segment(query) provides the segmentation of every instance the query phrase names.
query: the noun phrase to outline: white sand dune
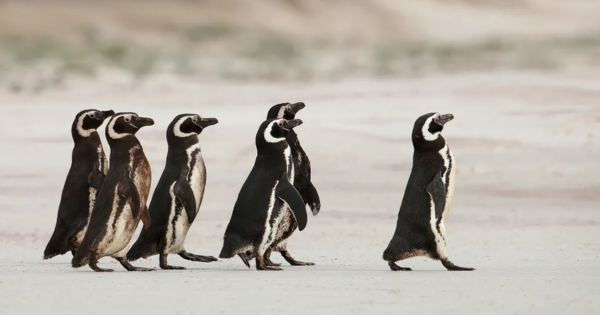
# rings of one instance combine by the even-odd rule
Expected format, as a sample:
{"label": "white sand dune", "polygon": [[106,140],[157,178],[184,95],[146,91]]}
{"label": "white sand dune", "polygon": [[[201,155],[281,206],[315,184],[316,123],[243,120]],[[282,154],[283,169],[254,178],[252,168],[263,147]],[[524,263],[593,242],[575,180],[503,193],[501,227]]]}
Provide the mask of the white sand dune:
{"label": "white sand dune", "polygon": [[[0,308],[3,314],[246,314],[385,314],[567,314],[594,314],[600,311],[600,211],[600,104],[599,77],[579,78],[566,76],[504,73],[427,78],[418,80],[360,81],[313,84],[238,84],[192,82],[158,77],[138,87],[118,83],[93,85],[82,83],[65,90],[36,95],[0,95],[0,163]],[[317,217],[310,216],[307,230],[295,233],[288,245],[295,258],[316,262],[317,267],[285,267],[283,272],[262,272],[247,269],[238,258],[207,264],[190,262],[171,256],[171,264],[187,266],[189,270],[128,273],[110,258],[100,259],[100,266],[115,268],[115,273],[97,274],[87,268],[71,269],[69,254],[44,262],[41,255],[54,226],[60,193],[71,160],[70,124],[76,112],[85,108],[131,111],[154,118],[157,125],[140,130],[138,136],[152,165],[154,186],[163,168],[166,152],[165,129],[172,118],[181,112],[194,112],[221,121],[200,136],[208,173],[208,184],[202,209],[188,236],[187,249],[192,253],[218,255],[236,196],[255,158],[254,135],[270,106],[281,101],[304,101],[308,106],[297,116],[305,122],[297,131],[313,166],[313,181],[321,194],[323,209]],[[413,268],[414,272],[392,272],[380,257],[394,231],[396,217],[411,166],[412,148],[409,137],[415,117],[433,111],[456,115],[443,132],[459,164],[454,206],[447,222],[449,255],[456,264],[475,267],[477,271],[465,273],[446,272],[441,263],[418,257],[399,263]],[[136,261],[138,266],[158,267],[158,258]],[[275,261],[284,261],[275,253]]]}

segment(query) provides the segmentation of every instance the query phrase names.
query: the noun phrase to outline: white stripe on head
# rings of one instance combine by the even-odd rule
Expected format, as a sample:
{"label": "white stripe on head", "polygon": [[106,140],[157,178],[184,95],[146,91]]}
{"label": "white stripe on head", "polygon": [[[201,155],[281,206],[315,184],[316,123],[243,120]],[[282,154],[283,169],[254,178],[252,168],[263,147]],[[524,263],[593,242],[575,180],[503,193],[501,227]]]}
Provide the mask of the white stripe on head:
{"label": "white stripe on head", "polygon": [[108,126],[107,127],[108,134],[110,138],[115,139],[120,139],[133,134],[129,133],[119,133],[114,130],[114,126],[118,118],[123,117],[131,119],[131,117],[134,115],[130,114],[122,114],[124,115],[113,116]]}
{"label": "white stripe on head", "polygon": [[435,114],[428,118],[427,119],[424,124],[422,128],[422,130],[423,138],[427,141],[434,141],[438,139],[440,132],[431,133],[429,130],[429,127],[435,117],[439,116],[439,114]]}
{"label": "white stripe on head", "polygon": [[285,113],[286,107],[287,106],[281,106],[278,113],[277,118],[283,118]]}
{"label": "white stripe on head", "polygon": [[265,128],[264,135],[265,141],[269,143],[278,143],[282,141],[285,141],[286,137],[276,138],[271,134],[271,132],[275,124],[280,123],[278,122],[283,121],[283,119],[279,119],[272,122]]}
{"label": "white stripe on head", "polygon": [[83,123],[84,119],[92,114],[93,114],[97,111],[90,111],[83,113],[79,118],[76,127],[76,129],[79,135],[83,137],[89,137],[92,133],[96,131],[96,129],[95,128],[89,129],[83,129]]}
{"label": "white stripe on head", "polygon": [[188,137],[194,135],[196,135],[196,133],[191,132],[189,133],[185,133],[180,130],[181,126],[187,119],[196,116],[194,115],[189,115],[181,118],[176,122],[173,128],[173,132],[175,136],[182,138]]}

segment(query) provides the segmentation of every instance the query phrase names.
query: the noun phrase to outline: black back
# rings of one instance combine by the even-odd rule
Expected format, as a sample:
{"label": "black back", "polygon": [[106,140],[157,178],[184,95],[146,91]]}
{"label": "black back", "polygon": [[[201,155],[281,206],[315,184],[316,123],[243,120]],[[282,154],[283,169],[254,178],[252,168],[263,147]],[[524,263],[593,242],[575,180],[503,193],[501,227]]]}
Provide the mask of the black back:
{"label": "black back", "polygon": [[101,111],[94,109],[85,109],[76,115],[71,127],[71,133],[74,144],[71,157],[71,165],[65,180],[61,196],[55,228],[52,236],[44,252],[45,258],[66,253],[72,247],[69,240],[76,232],[85,227],[89,213],[89,199],[90,190],[89,177],[95,168],[105,173],[106,156],[103,149],[101,141],[96,129],[101,126],[105,119],[115,113],[111,110],[107,111]]}
{"label": "black back", "polygon": [[[176,215],[179,215],[184,209],[180,201],[176,197],[173,201],[170,190],[173,183],[177,181],[181,173],[185,172],[189,181],[192,175],[192,171],[188,170],[188,156],[187,149],[198,144],[199,140],[198,136],[206,127],[217,123],[217,119],[211,118],[205,119],[195,114],[185,113],[175,117],[169,125],[166,132],[166,137],[168,145],[168,149],[165,167],[154,191],[152,197],[149,207],[149,211],[152,224],[149,229],[142,230],[138,239],[131,248],[127,255],[129,259],[134,260],[143,256],[156,254],[159,249],[166,244],[162,244],[167,229],[172,203],[176,203]],[[201,149],[199,145],[192,154],[193,160]],[[196,161],[191,161],[194,165]],[[194,212],[198,209],[193,209]]]}
{"label": "black back", "polygon": [[[130,177],[139,167],[148,167],[148,162],[139,141],[135,135],[141,127],[153,124],[151,119],[140,117],[135,113],[117,113],[110,120],[106,129],[106,137],[111,150],[109,161],[110,167],[105,178],[104,183],[99,193],[93,210],[88,229],[80,247],[73,258],[73,262],[82,261],[88,257],[91,249],[95,249],[96,243],[102,239],[106,232],[106,228],[109,224],[115,226],[117,220],[120,216],[126,204],[126,199],[119,198],[118,208],[113,222],[109,222],[113,207],[114,198],[118,198],[115,193],[117,186],[122,179],[126,177]],[[130,150],[138,145],[139,150],[135,150],[133,156],[130,154]]]}
{"label": "black back", "polygon": [[[412,140],[414,149],[412,169],[406,187],[400,208],[394,238],[387,249],[390,250],[400,242],[403,252],[407,252],[413,249],[422,249],[435,255],[435,239],[430,227],[431,212],[430,203],[431,198],[425,188],[437,175],[445,170],[444,161],[439,152],[447,144],[441,133],[443,127],[430,118],[438,113],[429,113],[417,118],[412,133]],[[429,135],[422,133],[425,125]],[[431,135],[438,135],[433,141]]]}
{"label": "black back", "polygon": [[[285,139],[289,131],[280,127],[277,122],[283,120],[275,119],[269,119],[262,123],[256,135],[256,142],[257,155],[254,165],[240,191],[237,198],[230,221],[225,232],[223,248],[220,257],[225,258],[233,256],[236,249],[251,245],[258,245],[265,230],[265,224],[272,192],[277,183],[287,172],[284,150],[289,147]],[[284,138],[276,143],[269,143],[265,138],[265,129],[273,138]],[[278,198],[274,198],[274,211],[279,211],[283,204]]]}

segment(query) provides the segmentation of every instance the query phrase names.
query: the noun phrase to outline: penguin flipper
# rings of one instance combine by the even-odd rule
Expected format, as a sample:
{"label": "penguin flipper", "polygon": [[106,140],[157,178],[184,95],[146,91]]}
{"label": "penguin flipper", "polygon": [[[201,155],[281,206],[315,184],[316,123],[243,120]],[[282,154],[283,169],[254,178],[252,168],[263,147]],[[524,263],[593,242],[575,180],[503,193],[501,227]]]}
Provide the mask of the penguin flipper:
{"label": "penguin flipper", "polygon": [[174,186],[174,193],[184,207],[187,215],[189,224],[193,223],[195,219],[197,212],[196,200],[192,189],[186,177],[187,170],[183,170],[179,177]]}
{"label": "penguin flipper", "polygon": [[132,179],[126,174],[121,179],[118,185],[117,192],[120,197],[125,199],[130,205],[131,210],[133,218],[138,218],[140,211],[140,197],[136,187]]}
{"label": "penguin flipper", "polygon": [[302,198],[298,192],[285,176],[279,181],[276,192],[276,196],[283,201],[288,205],[298,224],[298,229],[301,231],[306,227],[307,223],[307,215],[305,206],[304,202]]}
{"label": "penguin flipper", "polygon": [[94,188],[99,189],[101,188],[103,183],[106,176],[105,174],[100,171],[98,167],[98,163],[96,162],[93,170],[88,176],[88,182],[89,186]]}
{"label": "penguin flipper", "polygon": [[426,190],[430,195],[434,203],[435,207],[435,214],[437,219],[441,218],[445,207],[446,199],[446,194],[445,185],[442,180],[441,176],[441,172],[438,172],[434,177],[430,183],[426,186]]}

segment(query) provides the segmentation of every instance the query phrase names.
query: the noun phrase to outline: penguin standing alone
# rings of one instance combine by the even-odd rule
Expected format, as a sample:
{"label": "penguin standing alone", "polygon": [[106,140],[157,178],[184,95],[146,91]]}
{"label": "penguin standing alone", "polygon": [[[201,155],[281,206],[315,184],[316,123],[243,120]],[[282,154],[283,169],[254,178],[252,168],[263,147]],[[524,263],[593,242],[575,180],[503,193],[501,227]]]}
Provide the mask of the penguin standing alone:
{"label": "penguin standing alone", "polygon": [[184,241],[188,231],[198,212],[203,199],[206,182],[206,170],[200,147],[198,136],[206,127],[217,124],[218,120],[214,118],[202,118],[198,115],[192,114],[180,114],[168,126],[166,135],[168,144],[168,150],[165,168],[154,191],[149,208],[150,217],[152,224],[148,230],[142,230],[137,241],[133,244],[126,257],[130,261],[160,254],[160,269],[185,269],[185,267],[171,266],[167,264],[167,254],[177,254],[184,259],[193,261],[208,262],[217,261],[217,258],[210,256],[202,256],[189,253],[184,249]]}
{"label": "penguin standing alone", "polygon": [[[295,169],[293,181],[294,186],[303,198],[305,205],[309,206],[314,217],[319,213],[321,205],[320,199],[318,193],[311,180],[311,167],[310,160],[300,144],[298,137],[294,129],[290,129],[286,137],[286,140],[291,150],[293,160]],[[281,266],[274,263],[270,260],[271,251],[278,251],[282,256],[290,265],[297,266],[311,266],[315,263],[298,261],[293,258],[287,249],[287,239],[294,233],[298,226],[289,208],[284,215],[279,225],[277,234],[272,246],[266,251],[264,259],[266,265],[271,266]],[[293,120],[298,112],[306,107],[303,102],[298,102],[293,104],[287,103],[283,103],[272,106],[267,115],[267,119],[280,119]]]}
{"label": "penguin standing alone", "polygon": [[469,271],[475,268],[458,267],[449,260],[446,250],[446,241],[445,220],[450,210],[454,191],[454,183],[456,168],[455,160],[446,142],[441,133],[445,124],[454,118],[452,114],[429,113],[419,117],[415,122],[412,133],[412,140],[414,149],[412,169],[398,215],[397,224],[393,237],[383,255],[383,259],[387,261],[392,271],[410,271],[410,268],[397,266],[394,262],[417,256],[426,256],[436,260],[440,260],[445,268],[452,271]]}
{"label": "penguin standing alone", "polygon": [[72,259],[72,267],[76,268],[89,264],[90,268],[98,272],[114,270],[108,269],[102,269],[97,266],[98,259],[107,256],[113,257],[125,268],[129,271],[148,271],[153,269],[134,267],[126,259],[127,247],[141,219],[146,229],[150,226],[150,219],[146,205],[151,183],[151,169],[140,142],[135,135],[141,127],[154,125],[154,121],[149,118],[140,117],[135,113],[118,113],[111,118],[106,129],[106,137],[111,148],[110,157],[110,167],[98,196],[93,210],[88,229],[79,248]]}
{"label": "penguin standing alone", "polygon": [[225,232],[223,245],[219,258],[229,258],[238,255],[249,268],[246,251],[251,251],[256,259],[256,269],[261,270],[283,270],[278,267],[265,265],[264,255],[275,239],[280,222],[287,210],[286,205],[290,208],[301,231],[305,228],[307,221],[306,209],[302,198],[291,182],[294,177],[294,169],[291,151],[286,139],[289,130],[301,124],[301,120],[270,119],[263,122],[257,132],[255,140],[257,151],[257,156],[253,167],[238,195],[231,218]]}
{"label": "penguin standing alone", "polygon": [[71,132],[74,143],[71,165],[63,187],[55,228],[51,237],[44,251],[44,259],[49,259],[55,256],[64,254],[70,250],[74,255],[86,232],[89,220],[98,192],[102,185],[108,167],[108,163],[97,130],[108,117],[114,115],[114,110],[102,111],[92,109],[80,111],[76,116],[72,124]]}

